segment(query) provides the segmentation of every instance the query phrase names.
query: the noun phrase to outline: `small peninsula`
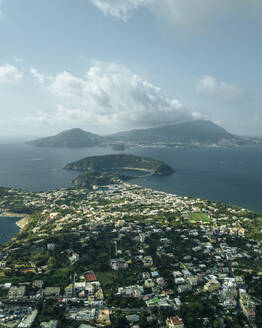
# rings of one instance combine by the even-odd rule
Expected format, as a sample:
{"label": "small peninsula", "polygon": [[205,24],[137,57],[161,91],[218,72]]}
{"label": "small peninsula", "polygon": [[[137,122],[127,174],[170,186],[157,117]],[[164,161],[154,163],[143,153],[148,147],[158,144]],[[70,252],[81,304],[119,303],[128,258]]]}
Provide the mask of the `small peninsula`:
{"label": "small peninsula", "polygon": [[161,161],[150,158],[139,156],[127,154],[114,154],[112,155],[107,155],[87,157],[76,162],[71,163],[66,165],[65,168],[66,169],[81,171],[105,171],[115,169],[134,170],[138,170],[150,173],[156,175],[168,175],[174,173],[174,169],[172,167]]}
{"label": "small peninsula", "polygon": [[124,175],[111,173],[99,172],[92,171],[90,170],[91,171],[86,171],[81,174],[75,179],[73,181],[74,184],[79,187],[83,187],[90,188],[94,186],[103,186],[113,184],[120,184],[131,179],[132,179],[132,177]]}

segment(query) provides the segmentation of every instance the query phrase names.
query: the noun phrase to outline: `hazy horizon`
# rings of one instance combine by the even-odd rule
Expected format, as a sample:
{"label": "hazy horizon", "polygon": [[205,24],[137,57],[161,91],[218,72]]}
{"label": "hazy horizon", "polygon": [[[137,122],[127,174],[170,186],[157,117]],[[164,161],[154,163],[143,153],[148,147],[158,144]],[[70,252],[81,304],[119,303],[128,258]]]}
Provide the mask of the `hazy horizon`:
{"label": "hazy horizon", "polygon": [[[14,136],[8,135],[1,135],[0,133],[0,142],[26,142],[47,137],[54,136],[60,133],[61,132],[73,129],[81,129],[87,132],[89,132],[102,136],[106,136],[112,134],[110,133],[99,133],[83,128],[75,127],[74,127],[64,130],[58,130],[52,134],[48,133],[36,134],[32,134],[12,135]],[[236,135],[244,137],[262,138],[262,134],[251,133],[249,134],[236,134]],[[118,131],[113,132],[116,133],[121,132],[128,131],[128,129],[126,130],[122,130],[122,129]],[[230,131],[226,130],[230,133],[232,132]]]}

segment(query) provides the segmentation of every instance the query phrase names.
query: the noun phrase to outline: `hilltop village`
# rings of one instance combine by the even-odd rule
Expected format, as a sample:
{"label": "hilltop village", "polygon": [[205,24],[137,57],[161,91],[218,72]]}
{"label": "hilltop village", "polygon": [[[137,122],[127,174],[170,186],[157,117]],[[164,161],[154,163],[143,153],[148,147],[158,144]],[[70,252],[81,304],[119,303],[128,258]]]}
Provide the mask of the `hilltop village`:
{"label": "hilltop village", "polygon": [[0,327],[86,328],[95,327],[158,327],[195,328],[209,327],[220,328],[262,327],[262,218],[248,210],[210,201],[168,194],[124,183],[87,190],[75,188],[35,193],[11,189],[0,189],[0,213],[19,213],[23,217],[18,224],[23,227],[16,237],[0,248]]}

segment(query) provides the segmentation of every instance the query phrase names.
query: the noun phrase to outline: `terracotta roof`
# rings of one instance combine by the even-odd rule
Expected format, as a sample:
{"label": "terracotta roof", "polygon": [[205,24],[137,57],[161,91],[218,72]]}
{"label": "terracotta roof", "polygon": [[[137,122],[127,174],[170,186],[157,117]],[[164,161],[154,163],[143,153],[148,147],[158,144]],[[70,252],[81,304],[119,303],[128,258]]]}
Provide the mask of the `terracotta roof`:
{"label": "terracotta roof", "polygon": [[179,325],[183,324],[183,320],[181,319],[177,316],[173,317],[171,317],[167,319],[175,325]]}
{"label": "terracotta roof", "polygon": [[86,274],[86,281],[88,282],[92,282],[97,280],[95,274],[93,273],[90,273]]}

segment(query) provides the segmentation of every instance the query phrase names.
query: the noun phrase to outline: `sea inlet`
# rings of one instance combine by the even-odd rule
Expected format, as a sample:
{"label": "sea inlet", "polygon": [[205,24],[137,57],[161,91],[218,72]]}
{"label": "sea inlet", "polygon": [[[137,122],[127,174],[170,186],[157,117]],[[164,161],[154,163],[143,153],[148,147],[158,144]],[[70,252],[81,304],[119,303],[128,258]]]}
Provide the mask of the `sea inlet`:
{"label": "sea inlet", "polygon": [[18,217],[10,217],[0,216],[0,244],[2,244],[9,241],[12,238],[18,233],[20,229],[17,224],[17,220],[18,222],[20,218]]}

